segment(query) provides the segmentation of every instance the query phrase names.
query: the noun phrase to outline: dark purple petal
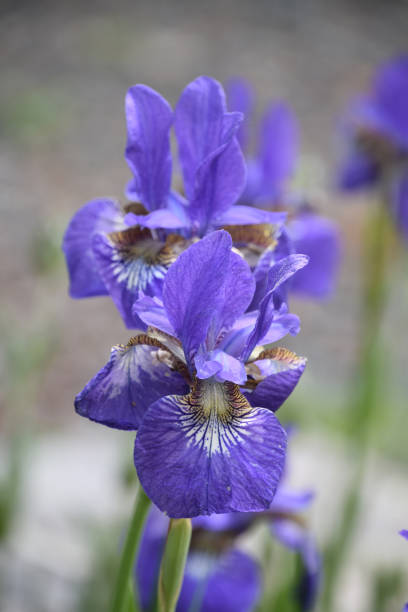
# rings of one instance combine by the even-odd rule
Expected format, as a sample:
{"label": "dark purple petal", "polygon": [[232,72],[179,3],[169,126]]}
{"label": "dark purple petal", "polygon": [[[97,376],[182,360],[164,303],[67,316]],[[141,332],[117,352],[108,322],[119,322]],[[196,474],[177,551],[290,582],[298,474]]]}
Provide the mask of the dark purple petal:
{"label": "dark purple petal", "polygon": [[248,264],[241,256],[231,251],[228,270],[223,288],[219,285],[219,291],[223,296],[223,305],[221,309],[214,313],[212,328],[214,334],[216,338],[222,330],[229,329],[232,325],[247,309],[252,300],[255,288],[255,280]]}
{"label": "dark purple petal", "polygon": [[406,172],[396,183],[394,187],[393,194],[392,212],[395,219],[396,225],[404,239],[408,241],[408,175]]}
{"label": "dark purple petal", "polygon": [[172,167],[169,132],[173,119],[172,109],[163,97],[155,91],[144,85],[137,85],[130,88],[126,96],[125,105],[128,138],[125,154],[126,159],[134,175],[134,179],[128,189],[128,194],[133,200],[140,201],[148,210],[152,211],[165,206],[170,187]]}
{"label": "dark purple petal", "polygon": [[284,212],[273,212],[249,206],[237,205],[230,208],[220,216],[216,218],[215,222],[218,226],[229,225],[245,225],[266,223],[275,225],[276,224],[283,224],[288,214]]}
{"label": "dark purple petal", "polygon": [[194,197],[190,204],[189,212],[196,234],[203,235],[221,224],[216,220],[229,209],[238,199],[244,187],[246,179],[246,169],[243,155],[235,138],[227,137],[219,148],[207,157],[198,169],[196,175],[196,187]]}
{"label": "dark purple petal", "polygon": [[237,137],[242,149],[245,150],[248,144],[248,128],[250,116],[252,112],[254,103],[254,93],[249,83],[244,78],[232,78],[226,84],[226,89],[228,105],[228,109],[231,111],[237,111],[243,113],[245,118],[238,132]]}
{"label": "dark purple petal", "polygon": [[378,71],[376,77],[374,85],[374,101],[379,112],[387,123],[388,133],[400,146],[408,149],[408,56],[404,55],[393,59],[384,64]]}
{"label": "dark purple petal", "polygon": [[224,304],[223,288],[229,268],[232,241],[228,233],[224,231],[217,231],[189,247],[169,269],[166,275],[163,292],[163,302],[170,322],[175,331],[177,336],[182,342],[187,359],[191,362],[201,343],[205,340],[211,321],[217,312],[222,311]]}
{"label": "dark purple petal", "polygon": [[288,227],[296,252],[305,254],[310,258],[307,266],[294,275],[290,285],[290,289],[305,296],[316,298],[328,297],[333,291],[336,279],[340,258],[340,238],[337,226],[329,220],[315,214],[305,213],[298,216]]}
{"label": "dark purple petal", "polygon": [[202,235],[214,226],[213,220],[236,202],[245,184],[246,172],[243,156],[235,136],[242,119],[241,113],[227,113],[224,93],[220,84],[209,77],[199,77],[186,87],[177,105],[175,113],[175,127],[179,145],[179,154],[183,173],[185,192],[190,203],[189,210],[195,232]]}
{"label": "dark purple petal", "polygon": [[218,559],[214,559],[213,555],[205,552],[193,552],[188,557],[183,584],[176,610],[178,612],[188,612],[192,609],[203,612],[249,612],[253,609],[261,594],[261,573],[258,564],[246,554],[238,550],[229,550]]}
{"label": "dark purple petal", "polygon": [[102,278],[127,327],[134,328],[141,325],[140,320],[134,316],[133,306],[139,295],[139,290],[151,295],[160,295],[167,268],[167,260],[160,257],[160,246],[153,239],[148,229],[143,230],[135,227],[122,232],[106,235],[95,235],[93,241],[93,248],[96,261]]}
{"label": "dark purple petal", "polygon": [[247,398],[253,406],[261,406],[275,412],[280,407],[295,388],[306,366],[306,358],[297,356],[295,353],[283,348],[278,348],[265,351],[260,355],[260,359],[254,362],[254,365],[258,366],[262,374],[266,374],[266,378],[260,381],[253,392],[247,394]]}
{"label": "dark purple petal", "polygon": [[[240,531],[250,525],[251,521],[254,516],[252,513],[247,513],[233,512],[235,513],[218,514],[199,516],[192,519],[192,524],[194,529],[199,528],[212,532],[227,531]],[[279,491],[279,487],[276,495],[277,496]]]}
{"label": "dark purple petal", "polygon": [[169,396],[155,402],[148,411],[139,430],[135,446],[135,464],[140,481],[147,494],[158,507],[172,517],[190,517],[205,514],[241,511],[255,511],[267,509],[272,501],[283,469],[286,445],[286,434],[273,413],[262,408],[251,408],[240,393],[237,386],[227,383],[200,382],[200,387],[187,396]]}
{"label": "dark purple petal", "polygon": [[75,408],[78,414],[97,422],[115,428],[137,430],[149,406],[158,399],[171,393],[182,393],[187,391],[188,387],[180,374],[171,370],[157,359],[157,349],[139,344],[134,344],[131,339],[128,345],[117,345],[112,348],[110,358],[106,365],[91,379],[75,399]]}
{"label": "dark purple petal", "polygon": [[342,162],[338,170],[337,183],[340,190],[346,191],[350,191],[373,186],[379,177],[379,167],[375,162],[362,151],[358,149],[355,145],[351,144],[348,154]]}
{"label": "dark purple petal", "polygon": [[220,136],[223,126],[223,117],[227,111],[224,91],[218,81],[206,76],[201,76],[190,83],[184,90],[177,104],[175,111],[175,127],[179,148],[179,155],[184,181],[184,189],[189,201],[193,198],[195,190],[195,177],[197,169],[208,155],[220,146]]}
{"label": "dark purple petal", "polygon": [[117,202],[106,199],[98,199],[85,204],[72,218],[65,233],[62,246],[66,259],[70,282],[69,290],[71,297],[76,298],[89,297],[99,295],[107,295],[108,292],[98,270],[92,247],[92,238],[95,233],[108,233],[124,228],[123,215]]}
{"label": "dark purple petal", "polygon": [[298,154],[298,128],[295,115],[288,105],[284,103],[275,103],[268,108],[261,123],[260,136],[260,147],[258,157],[258,161],[261,171],[261,182],[260,195],[262,199],[274,200],[281,197],[284,184],[291,176],[294,170]]}

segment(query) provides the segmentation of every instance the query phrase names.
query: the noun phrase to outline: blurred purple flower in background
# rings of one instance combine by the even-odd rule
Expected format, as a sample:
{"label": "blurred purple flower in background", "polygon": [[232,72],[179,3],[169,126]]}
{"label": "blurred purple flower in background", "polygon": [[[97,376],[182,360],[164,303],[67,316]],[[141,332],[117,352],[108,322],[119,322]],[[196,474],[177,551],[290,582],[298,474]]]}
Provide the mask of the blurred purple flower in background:
{"label": "blurred purple flower in background", "polygon": [[[289,487],[283,477],[271,506],[262,513],[233,513],[208,516],[199,516],[193,519],[193,536],[177,611],[182,612],[194,609],[198,612],[216,612],[223,610],[234,612],[250,612],[261,599],[263,589],[261,568],[258,560],[248,554],[242,545],[244,537],[248,536],[253,525],[264,522],[268,525],[272,536],[287,548],[299,553],[302,569],[294,594],[302,611],[313,609],[320,583],[321,560],[313,538],[301,513],[308,508],[313,498],[313,491],[296,491]],[[156,594],[160,562],[165,543],[169,519],[153,506],[143,536],[135,571],[139,595],[143,610],[151,610]]]}
{"label": "blurred purple flower in background", "polygon": [[260,121],[258,142],[255,155],[248,154],[250,140],[249,125],[253,109],[255,96],[248,82],[240,78],[229,80],[227,87],[228,102],[232,111],[241,111],[245,116],[237,135],[243,149],[247,154],[248,169],[246,186],[240,198],[240,204],[279,210],[287,210],[289,217],[287,226],[280,235],[278,248],[283,256],[292,253],[304,253],[310,257],[309,265],[291,280],[290,290],[300,294],[304,297],[325,298],[333,292],[340,257],[339,236],[336,225],[331,221],[317,214],[310,205],[304,203],[304,196],[294,197],[289,188],[289,182],[294,173],[298,157],[299,144],[298,125],[294,112],[285,102],[278,102],[269,104]]}
{"label": "blurred purple flower in background", "polygon": [[266,509],[273,499],[284,465],[286,435],[274,414],[295,387],[305,367],[306,360],[282,348],[264,349],[261,345],[280,339],[289,332],[296,333],[300,327],[295,317],[287,314],[277,293],[281,285],[307,263],[307,256],[294,255],[280,261],[270,268],[263,296],[257,307],[247,312],[255,293],[255,280],[249,266],[242,257],[232,250],[232,239],[226,231],[217,231],[189,247],[169,269],[164,280],[163,301],[145,296],[135,303],[137,314],[148,327],[147,333],[139,333],[125,346],[113,347],[110,361],[86,386],[76,399],[75,406],[78,413],[98,422],[122,429],[138,429],[134,459],[139,478],[147,494],[158,507],[172,517],[185,517],[232,511],[253,511]]}
{"label": "blurred purple flower in background", "polygon": [[382,195],[386,197],[397,227],[404,238],[408,239],[408,56],[401,56],[391,60],[380,67],[375,75],[370,92],[354,101],[350,106],[343,123],[343,133],[346,140],[346,155],[339,169],[338,182],[340,188],[346,192],[364,188],[381,186],[383,191]]}
{"label": "blurred purple flower in background", "polygon": [[[140,291],[152,296],[160,294],[165,274],[169,266],[188,245],[190,239],[203,236],[216,228],[231,224],[282,224],[286,214],[240,206],[237,214],[235,204],[244,188],[246,177],[245,163],[236,135],[243,118],[240,112],[227,112],[224,92],[220,84],[212,78],[201,76],[185,87],[174,112],[161,94],[144,85],[131,86],[126,96],[127,142],[125,156],[133,175],[125,193],[131,202],[122,209],[116,201],[105,199],[93,200],[82,207],[73,217],[64,236],[63,246],[70,278],[70,295],[75,298],[110,294],[127,326],[131,328],[140,327],[142,322],[132,312],[133,303]],[[170,129],[174,123],[184,184],[185,197],[171,188],[172,162],[170,147]]]}

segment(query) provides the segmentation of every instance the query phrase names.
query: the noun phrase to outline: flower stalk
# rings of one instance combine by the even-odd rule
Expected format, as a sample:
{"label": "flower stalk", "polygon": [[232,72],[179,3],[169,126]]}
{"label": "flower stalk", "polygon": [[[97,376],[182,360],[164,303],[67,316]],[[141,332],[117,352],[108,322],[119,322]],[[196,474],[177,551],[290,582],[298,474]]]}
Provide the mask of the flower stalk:
{"label": "flower stalk", "polygon": [[183,580],[184,570],[191,539],[192,527],[190,519],[171,519],[166,544],[161,564],[158,590],[159,612],[172,612],[175,610]]}
{"label": "flower stalk", "polygon": [[110,607],[111,612],[124,612],[129,610],[129,585],[131,580],[134,563],[141,537],[142,531],[151,501],[146,495],[141,485],[139,485],[130,524],[124,545]]}

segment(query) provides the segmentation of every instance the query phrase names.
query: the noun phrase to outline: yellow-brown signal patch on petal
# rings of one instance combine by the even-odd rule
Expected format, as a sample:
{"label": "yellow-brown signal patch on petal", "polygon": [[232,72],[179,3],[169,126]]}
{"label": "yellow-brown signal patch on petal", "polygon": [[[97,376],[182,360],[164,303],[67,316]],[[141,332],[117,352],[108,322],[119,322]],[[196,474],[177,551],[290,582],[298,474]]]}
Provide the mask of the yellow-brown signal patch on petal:
{"label": "yellow-brown signal patch on petal", "polygon": [[252,391],[246,395],[252,406],[261,406],[269,409],[275,411],[279,408],[295,388],[306,366],[307,359],[299,356],[293,352],[285,348],[278,347],[270,349],[262,350],[256,357],[249,361],[246,367],[248,376],[245,388]]}

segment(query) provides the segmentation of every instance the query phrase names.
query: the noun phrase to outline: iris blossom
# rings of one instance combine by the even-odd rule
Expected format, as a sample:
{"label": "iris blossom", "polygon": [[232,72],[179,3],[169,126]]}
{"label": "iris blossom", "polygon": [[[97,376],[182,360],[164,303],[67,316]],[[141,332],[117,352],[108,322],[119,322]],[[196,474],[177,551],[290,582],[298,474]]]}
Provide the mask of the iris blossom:
{"label": "iris blossom", "polygon": [[393,59],[380,67],[374,77],[371,89],[366,95],[362,96],[351,104],[344,122],[344,132],[346,140],[346,156],[340,168],[338,182],[341,189],[347,191],[382,185],[390,205],[391,212],[398,228],[405,239],[408,240],[408,56],[402,56]]}
{"label": "iris blossom", "polygon": [[231,236],[223,230],[214,232],[191,246],[178,257],[165,276],[162,301],[145,295],[134,304],[136,313],[148,327],[146,332],[139,332],[126,346],[120,345],[112,349],[111,359],[76,398],[76,409],[79,414],[112,427],[138,430],[135,446],[134,459],[139,479],[150,499],[171,517],[185,517],[233,511],[258,511],[269,507],[281,475],[285,459],[286,435],[274,414],[295,387],[305,367],[306,360],[283,348],[266,349],[262,346],[298,330],[297,318],[285,312],[279,294],[281,285],[307,263],[307,257],[300,255],[291,256],[271,267],[260,304],[252,311],[248,309],[254,297],[255,281],[250,268],[243,258],[233,250]]}
{"label": "iris blossom", "polygon": [[[254,609],[262,594],[261,570],[258,561],[246,552],[242,545],[245,538],[250,537],[249,531],[253,525],[263,521],[268,525],[272,536],[287,548],[298,553],[301,559],[302,571],[295,595],[302,611],[311,610],[315,603],[320,583],[321,561],[320,556],[303,516],[313,499],[313,492],[309,490],[297,491],[288,486],[285,477],[279,485],[275,498],[268,509],[261,513],[234,513],[195,517],[193,521],[193,536],[186,566],[184,579],[177,607],[177,612],[186,612],[193,608],[198,612],[214,612],[222,611],[245,612]],[[151,609],[156,596],[160,562],[164,549],[169,519],[153,507],[149,516],[142,539],[135,574],[143,611]]]}
{"label": "iris blossom", "polygon": [[[141,326],[141,321],[132,312],[132,306],[140,291],[151,296],[160,295],[165,274],[170,265],[191,241],[225,225],[269,223],[281,225],[286,215],[251,208],[234,206],[240,195],[246,180],[246,166],[236,135],[243,118],[241,112],[227,112],[224,91],[218,82],[202,75],[185,88],[173,112],[169,104],[159,93],[144,85],[131,86],[126,96],[127,143],[125,157],[133,176],[125,191],[130,202],[123,208],[116,201],[108,199],[96,199],[84,205],[73,217],[64,236],[63,246],[70,278],[70,295],[76,298],[110,294],[129,329]],[[170,129],[174,126],[177,139],[180,164],[184,182],[184,195],[171,189],[172,171],[172,159],[170,147]]]}
{"label": "iris blossom", "polygon": [[[289,190],[289,181],[294,173],[298,157],[299,139],[296,117],[290,107],[282,102],[269,104],[261,120],[259,132],[258,147],[254,156],[248,155],[247,161],[248,169],[246,185],[239,200],[242,205],[249,205],[278,210],[287,209],[289,216],[287,227],[282,231],[277,250],[281,256],[291,253],[303,253],[309,255],[310,259],[309,265],[291,280],[290,290],[306,297],[323,298],[332,293],[339,260],[339,238],[338,231],[334,223],[316,213],[309,205],[299,204]],[[248,152],[250,139],[249,126],[253,108],[254,96],[248,83],[242,79],[234,79],[229,82],[227,90],[229,106],[233,111],[240,111],[245,114],[245,118],[239,129],[237,136],[244,151]]]}

